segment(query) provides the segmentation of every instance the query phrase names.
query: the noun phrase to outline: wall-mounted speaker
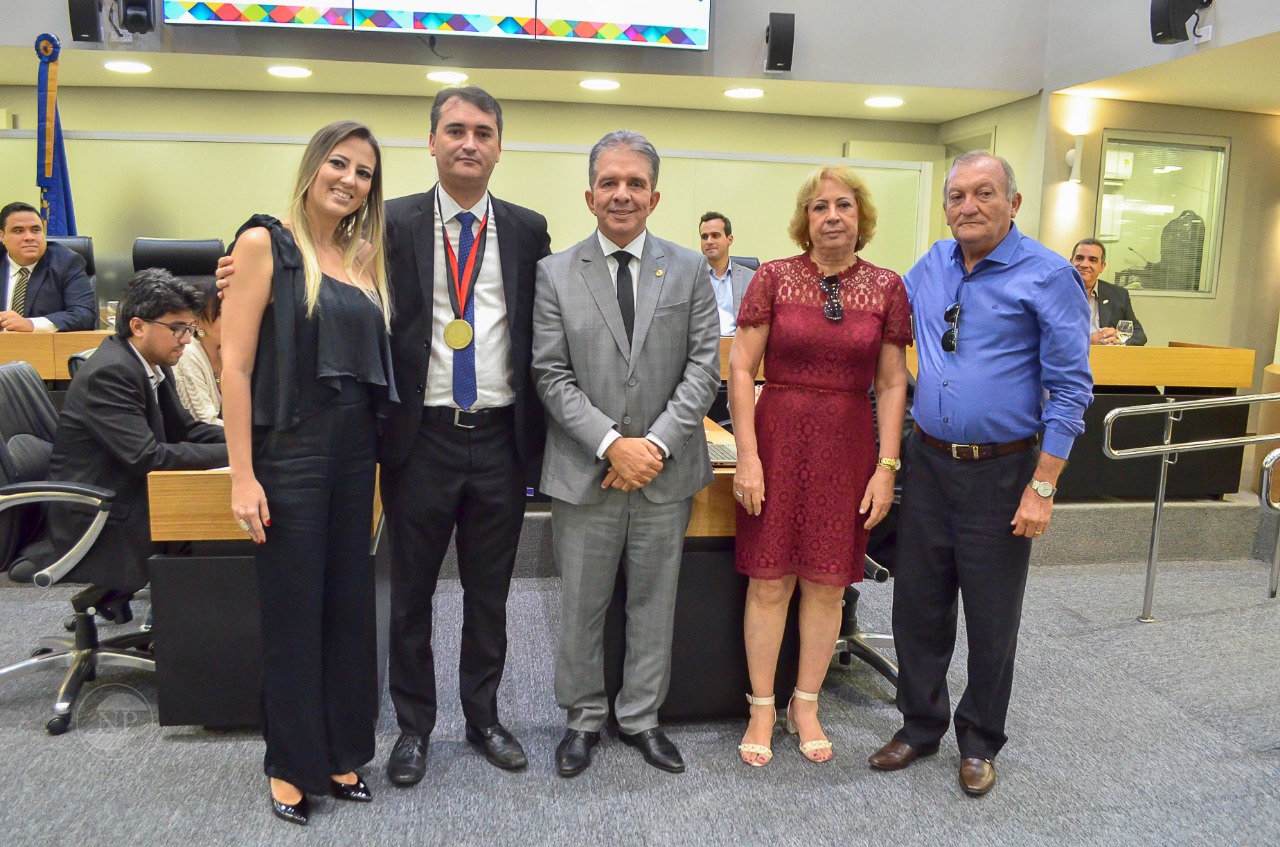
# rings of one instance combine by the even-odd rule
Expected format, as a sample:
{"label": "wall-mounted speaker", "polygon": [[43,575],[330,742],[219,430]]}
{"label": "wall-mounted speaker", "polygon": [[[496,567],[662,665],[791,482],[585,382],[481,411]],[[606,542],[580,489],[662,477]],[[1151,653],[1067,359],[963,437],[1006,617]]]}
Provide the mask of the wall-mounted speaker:
{"label": "wall-mounted speaker", "polygon": [[100,15],[101,7],[101,0],[69,0],[68,5],[72,37],[74,41],[91,42],[102,42],[102,35]]}
{"label": "wall-mounted speaker", "polygon": [[146,34],[155,30],[155,20],[154,9],[152,0],[120,0],[121,24],[126,31],[136,34]]}
{"label": "wall-mounted speaker", "polygon": [[795,13],[770,13],[765,36],[767,47],[767,53],[764,71],[778,73],[791,71],[792,67],[795,27]]}
{"label": "wall-mounted speaker", "polygon": [[1212,0],[1151,0],[1151,33],[1153,42],[1157,44],[1172,44],[1188,41],[1187,23],[1192,16],[1212,5]]}

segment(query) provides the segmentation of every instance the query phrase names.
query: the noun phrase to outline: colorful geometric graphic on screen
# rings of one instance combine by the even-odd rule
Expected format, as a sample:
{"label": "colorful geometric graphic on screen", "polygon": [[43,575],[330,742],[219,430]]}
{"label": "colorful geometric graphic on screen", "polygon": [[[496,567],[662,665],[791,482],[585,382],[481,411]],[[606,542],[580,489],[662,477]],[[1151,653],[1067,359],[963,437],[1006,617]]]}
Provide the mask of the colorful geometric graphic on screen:
{"label": "colorful geometric graphic on screen", "polygon": [[349,3],[344,6],[290,4],[282,3],[216,2],[212,0],[164,0],[164,19],[166,23],[288,25],[350,28],[351,8]]}
{"label": "colorful geometric graphic on screen", "polygon": [[356,28],[371,28],[391,30],[419,31],[505,37],[534,37],[535,31],[532,18],[441,12],[418,12],[363,8],[357,7],[354,11],[354,24]]}

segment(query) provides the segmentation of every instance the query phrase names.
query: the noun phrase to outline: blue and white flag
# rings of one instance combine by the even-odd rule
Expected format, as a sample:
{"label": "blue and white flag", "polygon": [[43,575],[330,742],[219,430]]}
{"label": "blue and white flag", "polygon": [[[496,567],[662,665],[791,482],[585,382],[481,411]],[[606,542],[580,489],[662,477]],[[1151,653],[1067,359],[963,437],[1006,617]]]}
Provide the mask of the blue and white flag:
{"label": "blue and white flag", "polygon": [[59,41],[54,35],[46,33],[39,36],[34,44],[40,63],[38,85],[38,122],[37,183],[41,192],[41,211],[47,234],[57,236],[77,234],[76,224],[57,101]]}

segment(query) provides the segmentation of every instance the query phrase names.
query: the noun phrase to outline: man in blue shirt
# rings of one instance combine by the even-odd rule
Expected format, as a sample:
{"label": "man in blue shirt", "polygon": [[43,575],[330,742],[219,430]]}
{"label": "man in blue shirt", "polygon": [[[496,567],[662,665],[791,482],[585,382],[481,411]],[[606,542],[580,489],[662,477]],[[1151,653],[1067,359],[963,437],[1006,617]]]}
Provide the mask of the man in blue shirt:
{"label": "man in blue shirt", "polygon": [[721,336],[734,336],[736,331],[736,317],[743,297],[755,271],[730,259],[729,249],[733,242],[732,227],[730,220],[719,212],[709,211],[700,218],[699,232],[701,251],[707,259],[710,267],[709,279],[716,296]]}
{"label": "man in blue shirt", "polygon": [[958,596],[964,603],[969,650],[967,687],[955,711],[961,786],[971,796],[986,794],[995,784],[994,758],[1007,739],[1004,731],[1031,544],[1050,524],[1056,483],[1090,402],[1089,310],[1081,277],[1067,261],[1019,232],[1013,221],[1022,201],[1009,163],[983,151],[957,157],[944,187],[944,211],[954,238],[937,242],[905,277],[920,360],[912,414],[916,423],[907,448],[893,608],[893,631],[900,668],[897,701],[904,727],[868,761],[877,770],[898,770],[936,751],[951,719],[946,677],[955,641]]}

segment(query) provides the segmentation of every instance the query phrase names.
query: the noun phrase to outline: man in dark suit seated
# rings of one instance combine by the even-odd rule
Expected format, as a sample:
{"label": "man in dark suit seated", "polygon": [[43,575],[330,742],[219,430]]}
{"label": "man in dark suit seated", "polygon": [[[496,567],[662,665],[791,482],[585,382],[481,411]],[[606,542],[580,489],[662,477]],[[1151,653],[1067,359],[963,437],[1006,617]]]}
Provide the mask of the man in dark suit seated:
{"label": "man in dark suit seated", "polygon": [[84,259],[68,248],[47,242],[43,222],[35,208],[27,203],[13,202],[0,209],[0,235],[5,251],[0,258],[0,330],[21,332],[45,332],[91,330],[96,327],[96,296],[88,276]]}
{"label": "man in dark suit seated", "polygon": [[[1129,293],[1125,288],[1100,280],[1099,276],[1105,269],[1105,246],[1095,238],[1086,238],[1077,243],[1071,251],[1070,260],[1085,283],[1091,310],[1090,344],[1112,345],[1143,346],[1147,344],[1147,337],[1140,322],[1134,314]],[[1133,324],[1133,336],[1126,342],[1117,335],[1115,328],[1119,320],[1130,320]]]}
{"label": "man in dark suit seated", "polygon": [[[115,335],[106,338],[73,379],[61,413],[50,460],[50,479],[87,483],[113,490],[117,496],[101,536],[70,576],[71,581],[93,583],[125,598],[148,583],[147,559],[154,550],[150,538],[147,475],[152,470],[201,470],[227,465],[224,428],[196,422],[179,403],[171,369],[195,334],[195,316],[202,310],[201,296],[193,287],[160,268],[141,271],[128,283],[119,311]],[[64,552],[78,539],[93,511],[81,506],[57,505],[49,507],[49,531],[55,551]]]}

